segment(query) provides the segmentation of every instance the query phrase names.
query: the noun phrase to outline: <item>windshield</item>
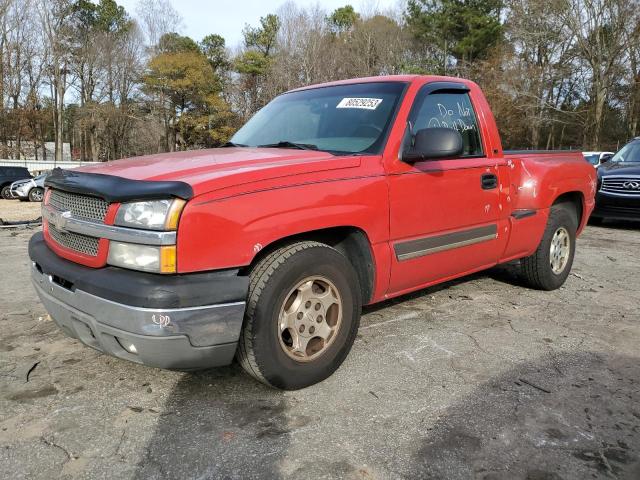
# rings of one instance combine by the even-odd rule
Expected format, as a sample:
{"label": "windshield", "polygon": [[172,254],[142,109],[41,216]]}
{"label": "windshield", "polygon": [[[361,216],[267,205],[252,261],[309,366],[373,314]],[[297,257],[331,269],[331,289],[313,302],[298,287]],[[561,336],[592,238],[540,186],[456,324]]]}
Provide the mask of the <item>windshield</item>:
{"label": "windshield", "polygon": [[611,162],[640,162],[640,141],[635,141],[626,145],[620,150],[611,158]]}
{"label": "windshield", "polygon": [[593,165],[598,165],[600,156],[599,154],[592,154],[590,155],[584,155],[586,160]]}
{"label": "windshield", "polygon": [[399,82],[386,82],[382,83],[366,83],[316,88],[283,94],[275,99],[253,116],[231,139],[232,143],[239,146],[301,148],[321,150],[339,154],[364,153],[376,154],[381,152],[395,112],[406,84]]}

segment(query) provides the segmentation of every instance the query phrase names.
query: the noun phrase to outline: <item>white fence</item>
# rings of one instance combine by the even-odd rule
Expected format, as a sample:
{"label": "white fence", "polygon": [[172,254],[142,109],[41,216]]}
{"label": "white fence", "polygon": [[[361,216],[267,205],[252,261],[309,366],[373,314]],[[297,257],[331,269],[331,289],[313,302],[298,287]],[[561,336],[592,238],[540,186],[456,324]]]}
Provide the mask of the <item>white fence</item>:
{"label": "white fence", "polygon": [[40,161],[32,160],[20,160],[0,159],[0,166],[15,166],[28,168],[31,173],[43,172],[52,170],[57,167],[63,168],[65,169],[78,167],[84,165],[90,165],[96,162],[68,161],[56,162],[53,160]]}

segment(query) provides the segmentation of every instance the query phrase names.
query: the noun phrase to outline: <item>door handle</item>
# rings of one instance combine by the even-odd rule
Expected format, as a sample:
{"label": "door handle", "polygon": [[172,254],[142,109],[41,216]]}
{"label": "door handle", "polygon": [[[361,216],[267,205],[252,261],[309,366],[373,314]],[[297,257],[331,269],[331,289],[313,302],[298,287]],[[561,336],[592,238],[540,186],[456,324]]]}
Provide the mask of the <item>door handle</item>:
{"label": "door handle", "polygon": [[488,190],[497,188],[498,184],[498,179],[496,175],[490,173],[486,173],[481,176],[481,185],[483,190]]}

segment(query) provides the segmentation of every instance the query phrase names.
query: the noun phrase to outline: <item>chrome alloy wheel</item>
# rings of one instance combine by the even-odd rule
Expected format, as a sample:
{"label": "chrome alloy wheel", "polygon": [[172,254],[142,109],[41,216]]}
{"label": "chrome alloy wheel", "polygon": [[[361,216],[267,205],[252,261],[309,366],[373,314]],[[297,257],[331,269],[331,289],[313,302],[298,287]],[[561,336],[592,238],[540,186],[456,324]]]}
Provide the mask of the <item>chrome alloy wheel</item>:
{"label": "chrome alloy wheel", "polygon": [[335,339],[342,322],[343,310],[341,297],[335,285],[325,277],[313,276],[300,281],[288,294],[280,311],[278,322],[280,344],[284,352],[291,358],[299,362],[308,362],[314,360],[326,352]]}
{"label": "chrome alloy wheel", "polygon": [[550,249],[550,260],[551,268],[554,274],[558,275],[562,273],[566,267],[570,256],[571,242],[569,232],[563,227],[561,227],[556,230],[551,240]]}
{"label": "chrome alloy wheel", "polygon": [[43,200],[44,195],[42,190],[38,189],[36,189],[32,194],[33,201],[40,202]]}

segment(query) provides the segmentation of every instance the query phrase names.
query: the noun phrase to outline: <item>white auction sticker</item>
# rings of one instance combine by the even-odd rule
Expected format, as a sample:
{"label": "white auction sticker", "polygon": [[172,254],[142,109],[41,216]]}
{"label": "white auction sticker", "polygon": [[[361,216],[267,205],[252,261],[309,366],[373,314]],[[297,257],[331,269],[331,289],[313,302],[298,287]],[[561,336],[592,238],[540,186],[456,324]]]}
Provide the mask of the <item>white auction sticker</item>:
{"label": "white auction sticker", "polygon": [[383,99],[373,98],[343,98],[337,106],[336,108],[355,108],[360,109],[375,110],[379,106]]}

